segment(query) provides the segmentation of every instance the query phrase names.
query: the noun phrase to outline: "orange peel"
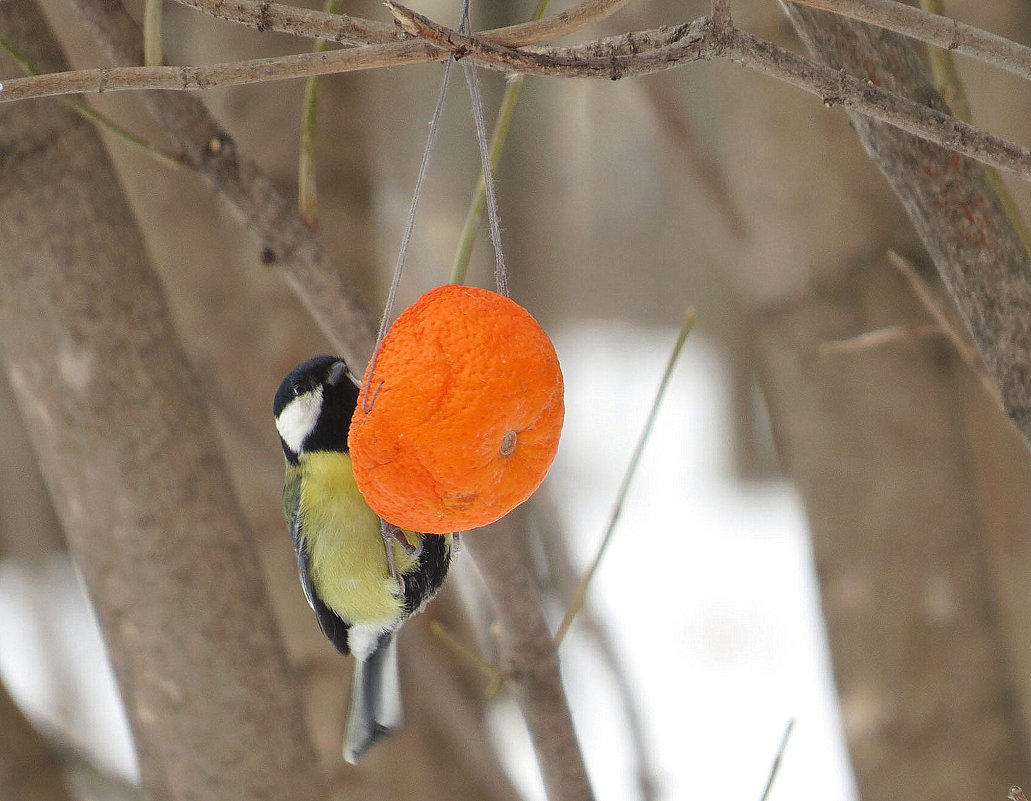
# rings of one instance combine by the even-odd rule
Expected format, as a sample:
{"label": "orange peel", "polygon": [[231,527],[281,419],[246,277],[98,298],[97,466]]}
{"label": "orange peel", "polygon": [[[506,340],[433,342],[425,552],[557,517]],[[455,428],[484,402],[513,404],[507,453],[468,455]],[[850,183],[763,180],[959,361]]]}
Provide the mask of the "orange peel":
{"label": "orange peel", "polygon": [[450,284],[432,289],[407,308],[389,329],[366,373],[349,433],[349,447],[357,485],[371,508],[382,518],[403,529],[434,534],[462,531],[492,523],[529,497],[545,477],[556,453],[564,417],[563,378],[554,347],[535,319],[525,309],[504,296],[482,289]]}

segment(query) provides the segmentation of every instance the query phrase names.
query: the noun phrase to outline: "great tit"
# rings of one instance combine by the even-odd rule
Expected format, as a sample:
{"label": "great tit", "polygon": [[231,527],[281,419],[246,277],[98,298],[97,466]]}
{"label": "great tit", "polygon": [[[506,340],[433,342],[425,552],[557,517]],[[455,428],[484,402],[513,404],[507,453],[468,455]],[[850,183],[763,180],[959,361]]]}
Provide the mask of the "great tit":
{"label": "great tit", "polygon": [[284,512],[293,541],[302,588],[324,634],[342,654],[354,654],[355,662],[344,755],[349,762],[355,762],[374,742],[396,729],[402,720],[395,633],[404,621],[423,608],[442,586],[453,557],[453,537],[406,532],[382,522],[361,496],[354,478],[347,440],[350,422],[357,403],[360,385],[341,358],[321,355],[300,365],[285,378],[274,397],[274,416],[285,457]]}

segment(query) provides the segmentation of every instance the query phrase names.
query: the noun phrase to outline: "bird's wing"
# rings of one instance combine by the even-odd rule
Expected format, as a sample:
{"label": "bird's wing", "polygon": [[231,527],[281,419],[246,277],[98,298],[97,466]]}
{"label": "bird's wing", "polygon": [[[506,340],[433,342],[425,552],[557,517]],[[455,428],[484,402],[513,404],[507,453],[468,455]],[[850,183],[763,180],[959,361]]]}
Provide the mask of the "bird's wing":
{"label": "bird's wing", "polygon": [[316,592],[312,578],[308,553],[303,527],[303,519],[299,509],[300,501],[300,493],[298,493],[291,519],[290,531],[296,555],[299,575],[305,596],[309,604],[314,611],[321,631],[343,655],[349,655],[348,635],[349,625],[344,621],[323,602]]}

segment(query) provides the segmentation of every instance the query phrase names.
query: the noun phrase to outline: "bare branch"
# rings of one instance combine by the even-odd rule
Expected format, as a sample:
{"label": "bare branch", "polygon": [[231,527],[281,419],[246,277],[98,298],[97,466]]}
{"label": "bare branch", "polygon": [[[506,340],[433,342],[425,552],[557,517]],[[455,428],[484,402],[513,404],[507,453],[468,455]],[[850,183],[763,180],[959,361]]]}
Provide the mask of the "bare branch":
{"label": "bare branch", "polygon": [[493,43],[478,36],[466,35],[435,22],[391,0],[384,2],[405,31],[428,41],[458,58],[469,56],[485,67],[501,71],[543,75],[613,79],[652,73],[671,68],[686,60],[695,60],[712,55],[711,21],[706,17],[674,28],[666,27],[629,33],[578,46],[563,48],[545,48],[521,50]]}
{"label": "bare branch", "polygon": [[956,119],[943,111],[927,106],[878,87],[873,79],[861,80],[844,71],[820,65],[777,46],[735,29],[726,46],[725,55],[747,67],[820,96],[828,106],[840,105],[850,111],[890,125],[920,138],[1027,180],[1031,180],[1031,150],[994,136]]}
{"label": "bare branch", "polygon": [[[0,102],[76,93],[96,93],[147,89],[196,90],[348,72],[440,60],[463,45],[436,47],[426,41],[417,40],[396,45],[378,45],[201,66],[139,67],[114,67],[16,78],[0,83]],[[425,34],[445,41],[448,35],[467,44],[461,54],[470,56],[487,67],[508,72],[610,79],[651,73],[676,66],[683,61],[708,57],[700,30],[709,22],[704,17],[688,25],[637,32],[582,45],[537,52],[521,51],[498,45],[478,37],[463,36],[423,18]],[[678,49],[665,47],[686,37]]]}
{"label": "bare branch", "polygon": [[942,302],[912,264],[895,251],[888,251],[888,260],[908,283],[914,295],[937,323],[960,357],[978,378],[988,394],[1001,409],[1003,405],[999,390],[993,382],[982,357],[968,331],[962,326],[962,322],[953,319]]}
{"label": "bare branch", "polygon": [[399,41],[402,37],[395,25],[342,14],[329,13],[272,2],[262,2],[258,0],[175,0],[180,4],[202,12],[216,18],[255,29],[262,32],[271,31],[291,34],[301,37],[326,40],[346,44],[384,44]]}
{"label": "bare branch", "polygon": [[729,32],[732,27],[732,21],[730,0],[711,0],[711,7],[712,11],[711,16],[714,33],[718,36],[722,36]]}
{"label": "bare branch", "polygon": [[201,66],[113,67],[47,74],[11,79],[0,84],[0,102],[23,99],[79,93],[97,94],[115,91],[150,89],[195,90],[251,84],[267,81],[308,77],[430,61],[441,57],[439,50],[421,42],[411,42],[402,46],[376,45],[317,53],[310,53]]}
{"label": "bare branch", "polygon": [[888,29],[937,46],[946,50],[962,53],[1031,81],[1031,48],[950,18],[925,12],[920,9],[890,0],[792,0],[798,4],[823,10]]}
{"label": "bare branch", "polygon": [[[964,320],[998,390],[1007,415],[1027,441],[1031,443],[1031,375],[1027,370],[1031,341],[1031,260],[979,165],[941,147],[935,147],[906,135],[903,126],[886,126],[853,110],[852,121],[861,142],[898,195]],[[887,88],[925,104],[942,115],[948,108],[935,90],[924,63],[908,40],[894,33],[823,12],[788,3],[788,15],[811,51],[834,68],[865,74]]]}
{"label": "bare branch", "polygon": [[[397,41],[402,37],[395,25],[342,15],[330,14],[262,0],[176,0],[182,4],[196,9],[215,17],[262,31],[274,31],[310,38],[321,38],[341,43],[362,44],[383,44]],[[516,47],[549,40],[576,32],[613,14],[628,4],[631,0],[585,0],[576,7],[540,20],[480,32],[480,36],[496,43]]]}
{"label": "bare branch", "polygon": [[[652,73],[688,62],[721,56],[820,96],[826,105],[839,105],[1020,177],[1031,181],[1031,151],[955,119],[945,112],[899,96],[839,70],[825,67],[735,28],[719,39],[713,33],[711,19],[702,18],[678,27],[640,31],[572,47],[517,50],[453,31],[391,2],[391,10],[413,31],[460,57],[470,57],[485,66],[499,70],[568,77],[618,78]],[[123,67],[15,78],[0,85],[0,102],[59,94],[137,89],[198,89],[367,69],[423,61],[437,57],[438,50],[429,44],[412,42],[401,45],[379,45],[199,67]]]}
{"label": "bare branch", "polygon": [[587,801],[593,798],[559,674],[557,652],[544,618],[525,540],[526,508],[520,507],[486,529],[466,536],[464,541],[484,579],[492,598],[494,613],[501,626],[502,670],[511,677],[510,686],[520,706],[533,740],[549,801]]}
{"label": "bare branch", "polygon": [[[232,138],[215,120],[199,100],[184,93],[143,93],[142,104],[181,148],[189,164],[236,213],[259,242],[261,261],[281,267],[285,278],[341,355],[359,365],[371,354],[375,326],[372,316],[356,297],[348,277],[330,261],[310,229],[297,212],[296,204],[284,197],[258,166],[239,152]],[[116,64],[138,64],[142,59],[142,37],[140,28],[120,3],[109,0],[72,0],[97,38]]]}
{"label": "bare branch", "polygon": [[947,335],[947,329],[938,324],[906,324],[883,328],[863,333],[847,339],[837,340],[830,340],[821,344],[820,349],[821,355],[843,354],[859,352],[899,342],[911,341],[919,337],[942,335]]}

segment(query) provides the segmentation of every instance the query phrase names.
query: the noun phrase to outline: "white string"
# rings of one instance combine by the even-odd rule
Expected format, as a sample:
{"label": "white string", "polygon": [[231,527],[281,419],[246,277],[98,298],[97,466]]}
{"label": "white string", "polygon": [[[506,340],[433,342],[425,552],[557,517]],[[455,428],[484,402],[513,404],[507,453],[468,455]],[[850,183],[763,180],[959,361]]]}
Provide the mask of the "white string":
{"label": "white string", "polygon": [[[446,63],[444,77],[430,126],[430,130],[422,159],[395,269],[378,332],[374,350],[364,389],[365,396],[362,410],[366,413],[371,412],[373,398],[370,394],[369,388],[377,359],[380,345],[391,322],[392,314],[411,241],[418,206],[420,201],[432,151],[434,150],[440,129],[440,123],[450,79],[451,62],[450,58]],[[465,10],[463,20],[467,19]]]}
{"label": "white string", "polygon": [[[495,253],[495,283],[498,294],[509,297],[509,290],[502,246],[498,207],[493,173],[491,168],[481,94],[475,65],[470,59],[461,63],[469,90],[481,161],[481,166],[484,182],[490,234]],[[465,20],[465,27],[460,26],[459,30],[468,34],[468,0],[465,0],[465,9],[463,13]]]}
{"label": "white string", "polygon": [[[376,343],[365,382],[363,412],[370,413],[375,394],[369,392],[381,343],[390,324],[413,232],[418,205],[422,194],[431,154],[435,147],[449,82],[452,59],[448,59],[441,88],[430,126],[430,130],[419,171],[396,265],[377,336]],[[507,297],[509,293],[507,277],[502,248],[499,217],[494,179],[490,164],[482,100],[475,66],[470,62],[463,62],[463,67],[469,89],[485,185],[490,233],[496,256],[495,277],[497,292]],[[464,0],[457,30],[469,32],[469,0]]]}

